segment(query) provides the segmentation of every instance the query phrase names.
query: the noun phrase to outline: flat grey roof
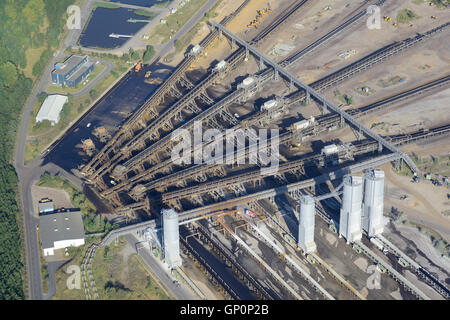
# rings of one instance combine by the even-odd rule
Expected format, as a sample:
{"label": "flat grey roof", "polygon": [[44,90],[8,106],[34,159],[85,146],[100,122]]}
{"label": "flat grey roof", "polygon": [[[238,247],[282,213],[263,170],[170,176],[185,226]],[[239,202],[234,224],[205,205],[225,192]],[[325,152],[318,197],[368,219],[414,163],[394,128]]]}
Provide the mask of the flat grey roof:
{"label": "flat grey roof", "polygon": [[53,72],[58,74],[65,75],[69,72],[83,60],[86,56],[87,55],[83,56],[72,55],[67,59],[64,62],[59,68],[53,71]]}
{"label": "flat grey roof", "polygon": [[84,72],[91,66],[94,64],[90,62],[87,63],[84,63],[80,69],[79,69],[73,74],[68,78],[65,80],[75,80]]}
{"label": "flat grey roof", "polygon": [[77,211],[73,212],[63,212],[44,215],[40,216],[40,227],[42,246],[43,249],[52,248],[54,247],[54,242],[63,240],[84,239],[85,236],[81,212]]}

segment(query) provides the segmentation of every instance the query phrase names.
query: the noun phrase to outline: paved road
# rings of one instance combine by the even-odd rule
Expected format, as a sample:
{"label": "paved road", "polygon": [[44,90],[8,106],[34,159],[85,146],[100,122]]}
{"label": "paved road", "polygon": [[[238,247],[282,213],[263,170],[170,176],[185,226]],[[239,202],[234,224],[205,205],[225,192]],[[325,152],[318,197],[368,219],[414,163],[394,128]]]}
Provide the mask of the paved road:
{"label": "paved road", "polygon": [[202,8],[195,13],[195,14],[172,38],[158,53],[152,60],[150,63],[156,62],[163,57],[169,53],[173,50],[175,41],[181,38],[192,28],[197,24],[200,19],[204,17],[207,12],[219,1],[217,0],[209,0]]}
{"label": "paved road", "polygon": [[[20,203],[23,214],[25,250],[26,280],[29,291],[28,298],[34,300],[40,300],[49,296],[44,297],[42,293],[39,250],[36,228],[39,221],[33,212],[33,205],[31,193],[31,187],[45,171],[55,174],[59,172],[82,190],[82,182],[70,173],[65,172],[60,168],[52,164],[48,164],[44,167],[41,167],[43,160],[40,156],[25,166],[24,164],[26,140],[30,122],[32,108],[37,101],[37,94],[44,91],[51,79],[51,73],[54,65],[65,57],[64,50],[75,45],[87,21],[94,6],[95,0],[86,0],[81,9],[81,29],[69,31],[60,50],[54,54],[53,58],[42,75],[41,79],[34,88],[24,108],[19,129],[16,145],[14,164],[19,179]],[[152,61],[157,61],[172,50],[175,41],[183,36],[202,18],[207,11],[211,9],[218,0],[209,0],[157,54]],[[122,47],[127,53],[130,47],[137,48],[143,44],[140,41],[141,36],[146,33],[149,29],[159,22],[159,16],[165,14],[162,12],[134,37]],[[93,84],[89,84],[88,88],[83,89],[80,95],[85,91],[89,90]],[[176,0],[171,4],[180,2],[182,0]],[[110,50],[105,52],[113,53],[114,50]]]}
{"label": "paved road", "polygon": [[88,85],[83,88],[83,89],[76,93],[72,94],[73,97],[79,97],[83,96],[89,92],[96,84],[108,75],[113,70],[114,66],[112,62],[105,60],[98,60],[98,62],[103,64],[107,67],[94,79],[88,83]]}
{"label": "paved road", "polygon": [[[142,257],[144,261],[152,271],[172,294],[177,300],[198,300],[198,297],[196,296],[183,286],[178,284],[174,284],[173,281],[174,280],[169,274],[166,268],[150,254],[148,249],[141,248],[137,253]],[[125,240],[134,248],[136,248],[136,243],[139,242],[134,235],[129,234],[124,236]]]}
{"label": "paved road", "polygon": [[[40,167],[42,159],[38,158],[27,166],[24,165],[24,161],[26,141],[31,115],[31,111],[37,100],[37,94],[44,91],[51,78],[51,72],[55,63],[61,61],[64,56],[65,49],[73,45],[79,37],[81,30],[71,30],[68,34],[60,50],[54,56],[52,60],[47,67],[40,80],[35,87],[24,108],[21,120],[16,146],[14,164],[19,180],[19,186],[21,197],[21,206],[24,217],[25,256],[25,260],[27,276],[26,279],[29,290],[28,299],[43,299],[41,281],[39,250],[36,228],[39,220],[34,216],[32,199],[31,194],[31,187],[34,182],[38,180],[40,175],[46,170]],[[82,8],[82,14],[81,21],[83,27],[86,22],[93,7],[94,0],[87,0]],[[51,167],[46,168],[50,170],[56,169]]]}

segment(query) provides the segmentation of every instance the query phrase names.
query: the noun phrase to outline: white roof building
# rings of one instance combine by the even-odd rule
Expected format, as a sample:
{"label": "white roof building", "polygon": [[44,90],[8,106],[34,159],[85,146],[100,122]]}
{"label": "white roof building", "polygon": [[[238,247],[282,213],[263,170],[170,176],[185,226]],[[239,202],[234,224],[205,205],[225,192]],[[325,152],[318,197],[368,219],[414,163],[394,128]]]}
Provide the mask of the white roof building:
{"label": "white roof building", "polygon": [[56,94],[48,96],[42,105],[36,117],[36,122],[41,122],[45,120],[49,120],[53,126],[58,123],[60,119],[60,113],[63,107],[68,101],[68,97],[63,95],[58,95]]}
{"label": "white roof building", "polygon": [[77,247],[85,244],[85,235],[81,212],[78,211],[74,212],[65,211],[67,212],[62,212],[43,215],[39,216],[40,232],[41,234],[42,248],[44,252],[44,256],[53,255],[55,250],[70,247]]}

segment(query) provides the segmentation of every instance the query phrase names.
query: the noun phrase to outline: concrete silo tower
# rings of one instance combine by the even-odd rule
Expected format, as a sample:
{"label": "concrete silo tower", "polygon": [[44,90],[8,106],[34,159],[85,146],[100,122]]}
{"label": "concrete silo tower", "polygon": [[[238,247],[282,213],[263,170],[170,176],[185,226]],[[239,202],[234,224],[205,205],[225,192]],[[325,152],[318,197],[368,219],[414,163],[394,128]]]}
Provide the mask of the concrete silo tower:
{"label": "concrete silo tower", "polygon": [[348,243],[360,240],[362,237],[361,224],[362,202],[363,178],[356,176],[346,176],[344,179],[344,191],[340,216],[339,237],[344,236],[347,242]]}
{"label": "concrete silo tower", "polygon": [[300,202],[299,225],[298,244],[303,250],[307,254],[314,252],[316,249],[316,245],[314,241],[315,214],[315,203],[314,199],[310,196],[306,195],[307,196],[300,196]]}
{"label": "concrete silo tower", "polygon": [[164,254],[164,258],[165,262],[170,268],[174,268],[181,265],[182,261],[180,256],[179,239],[179,235],[178,214],[172,209],[164,209],[161,211],[163,218],[163,232]]}
{"label": "concrete silo tower", "polygon": [[384,226],[383,221],[384,193],[384,179],[385,175],[383,171],[379,169],[374,169],[366,172],[365,175],[364,200],[363,208],[362,225],[363,230],[367,232],[368,236],[371,237],[381,234],[383,231]]}

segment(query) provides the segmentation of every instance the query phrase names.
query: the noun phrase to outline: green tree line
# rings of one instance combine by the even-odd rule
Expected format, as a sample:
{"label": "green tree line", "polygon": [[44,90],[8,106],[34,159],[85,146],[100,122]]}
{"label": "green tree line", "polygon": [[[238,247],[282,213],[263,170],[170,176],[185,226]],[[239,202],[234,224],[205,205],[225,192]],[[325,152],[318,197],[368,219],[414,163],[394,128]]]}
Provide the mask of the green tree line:
{"label": "green tree line", "polygon": [[26,49],[41,47],[44,43],[46,50],[33,69],[33,74],[37,75],[42,71],[51,55],[51,48],[58,45],[58,40],[65,23],[66,9],[75,0],[1,0],[0,5],[0,140],[0,203],[0,299],[24,299],[23,278],[22,243],[17,219],[19,211],[18,198],[18,182],[16,173],[11,163],[15,139],[20,116],[25,102],[31,92],[32,80],[25,77],[21,70],[27,66]]}

